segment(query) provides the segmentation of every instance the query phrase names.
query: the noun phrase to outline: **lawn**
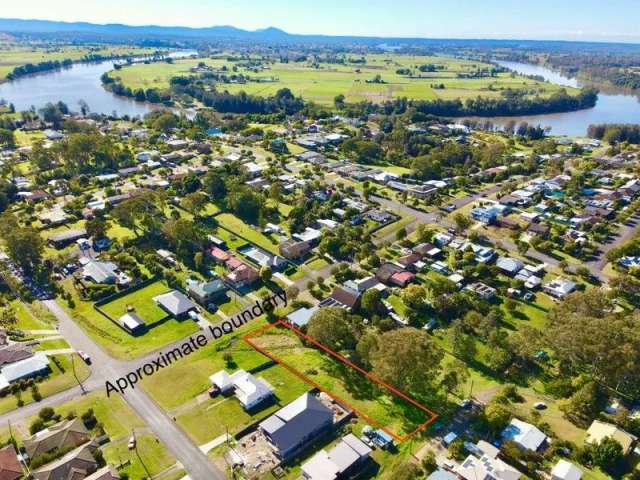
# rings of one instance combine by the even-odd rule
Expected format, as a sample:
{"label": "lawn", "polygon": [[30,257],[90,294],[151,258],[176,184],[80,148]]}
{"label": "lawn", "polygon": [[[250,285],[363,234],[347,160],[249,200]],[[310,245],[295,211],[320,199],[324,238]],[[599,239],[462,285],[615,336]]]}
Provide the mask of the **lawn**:
{"label": "lawn", "polygon": [[[71,355],[56,355],[55,358],[61,363],[59,368],[49,356],[51,372],[42,382],[38,383],[39,391],[43,399],[48,397],[77,385],[77,382],[73,374],[71,359]],[[0,414],[13,410],[18,408],[18,397],[14,395],[8,395],[0,399]],[[74,355],[74,361],[76,374],[82,382],[89,377],[90,371],[88,366],[76,355]],[[20,397],[25,405],[34,402],[30,388],[25,391],[20,393]]]}
{"label": "lawn", "polygon": [[34,350],[39,351],[51,350],[64,349],[70,348],[68,343],[63,339],[59,339],[45,340],[39,342],[34,348]]}
{"label": "lawn", "polygon": [[[75,308],[70,308],[66,302],[61,303],[82,329],[96,342],[105,348],[112,356],[123,359],[130,359],[139,357],[179,340],[185,338],[199,330],[198,325],[190,320],[179,321],[172,318],[155,326],[140,336],[132,336],[117,325],[95,310],[92,303],[81,300],[71,284],[67,281],[64,285],[75,301]],[[170,290],[167,286],[159,282],[162,287],[154,287],[161,293]]]}
{"label": "lawn", "polygon": [[[292,401],[310,389],[310,385],[304,382],[280,365],[275,365],[257,374],[258,377],[262,377],[274,387],[277,399],[275,403],[267,404],[262,408],[258,408],[248,412],[243,408],[237,399],[233,396],[227,398],[219,397],[199,403],[177,417],[178,423],[187,431],[197,444],[204,444],[223,434],[227,431],[232,434],[237,432],[241,429],[265,418]],[[238,367],[244,368],[239,362]]]}
{"label": "lawn", "polygon": [[169,315],[154,302],[153,298],[170,290],[168,286],[162,282],[155,282],[141,289],[135,291],[125,296],[119,298],[100,307],[103,311],[113,319],[116,320],[127,312],[128,307],[133,307],[138,315],[149,325],[160,321]]}
{"label": "lawn", "polygon": [[54,328],[51,316],[37,304],[35,304],[28,306],[17,300],[14,300],[11,304],[12,308],[14,308],[16,313],[17,323],[15,327],[16,329],[25,331],[32,330],[48,330]]}
{"label": "lawn", "polygon": [[328,261],[324,258],[316,258],[312,260],[305,264],[305,266],[315,271],[320,270],[325,267],[329,265]]}
{"label": "lawn", "polygon": [[245,239],[250,242],[272,253],[278,254],[278,245],[276,241],[271,239],[259,231],[259,227],[252,227],[234,215],[227,213],[223,213],[216,216],[216,219],[220,226],[234,234]]}
{"label": "lawn", "polygon": [[[136,435],[136,446],[135,450],[128,450],[128,438],[122,438],[116,441],[110,443],[103,448],[104,457],[107,462],[115,466],[120,474],[127,474],[130,479],[137,479],[152,478],[170,468],[175,464],[175,460],[163,444],[158,441],[152,434],[146,433]],[[118,468],[121,464],[122,468]]]}

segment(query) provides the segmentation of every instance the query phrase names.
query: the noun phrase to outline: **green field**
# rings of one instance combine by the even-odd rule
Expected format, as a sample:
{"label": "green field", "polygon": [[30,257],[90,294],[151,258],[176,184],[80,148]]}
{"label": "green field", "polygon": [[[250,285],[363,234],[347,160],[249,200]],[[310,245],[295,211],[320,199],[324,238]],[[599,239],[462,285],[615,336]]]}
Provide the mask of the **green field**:
{"label": "green field", "polygon": [[356,370],[328,354],[317,349],[305,346],[298,335],[286,329],[270,330],[252,339],[253,343],[272,354],[285,364],[294,368],[327,391],[341,399],[366,416],[399,436],[410,434],[420,425],[428,420],[431,415],[385,389]]}
{"label": "green field", "polygon": [[[459,73],[467,74],[490,65],[479,62],[442,57],[377,54],[367,56],[366,64],[338,64],[320,63],[316,66],[306,62],[272,63],[258,73],[237,66],[237,72],[252,78],[249,82],[242,84],[218,84],[216,88],[234,93],[241,91],[262,96],[272,95],[281,88],[290,88],[293,93],[311,101],[331,106],[336,95],[343,94],[348,102],[367,101],[380,102],[402,97],[424,100],[488,97],[498,97],[502,89],[510,88],[520,90],[525,89],[530,94],[549,95],[562,87],[505,73],[491,78],[458,78]],[[162,63],[138,64],[110,73],[111,77],[120,79],[123,84],[133,89],[142,88],[167,89],[171,77],[191,74],[191,69],[201,61],[217,69],[227,65],[229,72],[235,64],[222,58],[215,59],[181,60],[170,64]],[[425,64],[443,65],[444,69],[433,72],[420,72],[416,67]],[[414,71],[411,77],[395,73],[398,69],[408,69]],[[369,83],[376,75],[380,75],[384,83]],[[432,88],[442,84],[445,88]]]}
{"label": "green field", "polygon": [[[132,336],[106,317],[95,310],[92,303],[83,301],[68,281],[65,285],[67,291],[71,293],[75,303],[75,308],[69,308],[66,302],[62,302],[73,318],[86,333],[113,356],[124,359],[136,358],[179,340],[185,338],[199,330],[198,324],[190,320],[179,321],[171,318],[155,326],[141,336]],[[124,313],[119,309],[124,307],[127,302],[138,302],[139,312],[144,319],[146,315],[160,315],[151,299],[155,295],[168,291],[169,287],[165,283],[157,282],[131,295],[118,299],[115,307],[111,304],[104,305],[110,312],[116,314],[116,319]]]}
{"label": "green field", "polygon": [[35,64],[46,61],[61,61],[65,59],[78,60],[90,53],[102,55],[138,55],[147,53],[151,53],[156,49],[121,46],[82,46],[60,45],[42,43],[24,44],[20,44],[7,42],[0,42],[0,81],[4,80],[6,76],[16,67],[30,63]]}

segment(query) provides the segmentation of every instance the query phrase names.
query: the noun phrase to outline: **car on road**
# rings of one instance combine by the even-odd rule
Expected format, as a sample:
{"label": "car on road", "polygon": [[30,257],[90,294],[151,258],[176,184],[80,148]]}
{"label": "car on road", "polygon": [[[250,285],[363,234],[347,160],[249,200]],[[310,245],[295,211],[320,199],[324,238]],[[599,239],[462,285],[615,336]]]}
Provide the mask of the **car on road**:
{"label": "car on road", "polygon": [[534,403],[534,408],[537,410],[545,410],[547,407],[546,403],[542,402],[538,402]]}
{"label": "car on road", "polygon": [[135,449],[136,445],[136,440],[134,436],[131,436],[128,442],[128,449],[131,450]]}
{"label": "car on road", "polygon": [[456,210],[457,208],[457,206],[455,204],[451,203],[446,205],[441,209],[443,210],[449,213],[450,213]]}
{"label": "car on road", "polygon": [[87,364],[91,364],[91,358],[88,354],[81,350],[78,350],[77,353],[83,361]]}

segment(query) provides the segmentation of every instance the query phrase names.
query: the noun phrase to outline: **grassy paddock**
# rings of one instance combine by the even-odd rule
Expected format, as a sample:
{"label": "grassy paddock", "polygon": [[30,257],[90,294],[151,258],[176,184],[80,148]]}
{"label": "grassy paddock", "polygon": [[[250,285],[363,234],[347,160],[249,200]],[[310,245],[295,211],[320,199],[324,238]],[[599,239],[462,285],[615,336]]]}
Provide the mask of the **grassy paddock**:
{"label": "grassy paddock", "polygon": [[[280,88],[288,88],[305,99],[324,105],[333,105],[334,96],[344,94],[348,102],[369,100],[377,103],[402,97],[420,100],[451,99],[464,99],[480,96],[491,98],[499,97],[501,90],[509,88],[525,91],[529,95],[549,95],[559,90],[559,86],[505,73],[489,78],[458,78],[458,74],[470,73],[480,68],[492,68],[488,63],[433,56],[417,56],[394,54],[366,55],[366,64],[347,64],[343,65],[320,63],[317,67],[307,63],[273,63],[267,69],[256,74],[238,66],[239,72],[261,82],[251,81],[245,84],[222,84],[219,89],[235,93],[240,91],[263,96],[274,95]],[[210,59],[189,59],[174,61],[171,65],[163,63],[138,64],[110,72],[111,78],[117,78],[132,89],[143,88],[168,89],[170,79],[174,76],[189,75],[192,68],[202,61],[217,69],[226,66],[231,69],[235,63],[220,58]],[[432,63],[445,68],[435,72],[419,72],[417,66]],[[408,68],[414,71],[413,77],[397,74],[398,69]],[[376,75],[380,75],[384,83],[369,83]],[[441,83],[445,88],[432,88]],[[577,92],[576,88],[568,91]]]}

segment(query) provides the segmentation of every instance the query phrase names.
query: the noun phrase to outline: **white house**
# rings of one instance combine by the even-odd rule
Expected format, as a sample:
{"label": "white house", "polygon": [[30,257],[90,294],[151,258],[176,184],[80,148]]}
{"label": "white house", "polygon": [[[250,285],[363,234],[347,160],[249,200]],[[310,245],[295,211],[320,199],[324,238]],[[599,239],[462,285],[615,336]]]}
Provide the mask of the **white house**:
{"label": "white house", "polygon": [[561,458],[551,471],[551,480],[580,480],[583,474],[581,470],[573,464]]}
{"label": "white house", "polygon": [[273,396],[273,387],[263,379],[254,377],[253,375],[243,370],[239,370],[230,375],[225,370],[221,370],[210,377],[212,385],[218,387],[222,393],[228,392],[234,390],[235,395],[246,410],[250,410],[267,399]]}
{"label": "white house", "polygon": [[516,443],[519,447],[525,450],[538,451],[543,448],[548,439],[546,435],[535,426],[521,420],[514,418],[502,433],[503,440],[511,440]]}

